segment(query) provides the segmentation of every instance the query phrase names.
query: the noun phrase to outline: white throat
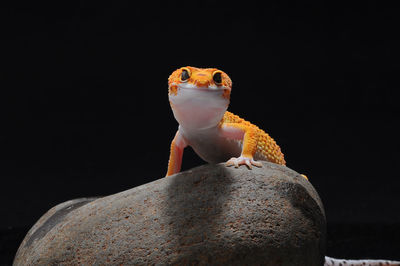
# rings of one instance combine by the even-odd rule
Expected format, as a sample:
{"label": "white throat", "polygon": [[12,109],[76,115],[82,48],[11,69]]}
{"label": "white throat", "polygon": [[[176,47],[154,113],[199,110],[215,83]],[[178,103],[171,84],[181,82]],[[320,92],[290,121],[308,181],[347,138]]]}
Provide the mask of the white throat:
{"label": "white throat", "polygon": [[211,128],[218,125],[229,105],[229,100],[223,97],[223,88],[216,87],[197,87],[191,84],[186,83],[178,84],[178,90],[176,95],[170,93],[169,98],[175,119],[177,120],[181,127],[188,131],[193,130],[199,130]]}

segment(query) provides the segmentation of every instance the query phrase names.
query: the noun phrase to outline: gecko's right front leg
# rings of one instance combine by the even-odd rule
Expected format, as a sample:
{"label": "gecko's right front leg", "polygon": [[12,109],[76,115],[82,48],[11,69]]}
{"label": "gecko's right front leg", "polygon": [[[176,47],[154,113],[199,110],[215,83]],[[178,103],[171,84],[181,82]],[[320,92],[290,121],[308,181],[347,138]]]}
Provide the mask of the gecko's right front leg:
{"label": "gecko's right front leg", "polygon": [[168,166],[168,170],[166,176],[169,176],[179,172],[181,168],[183,153],[184,149],[187,145],[187,144],[181,133],[178,130],[171,144],[169,161]]}

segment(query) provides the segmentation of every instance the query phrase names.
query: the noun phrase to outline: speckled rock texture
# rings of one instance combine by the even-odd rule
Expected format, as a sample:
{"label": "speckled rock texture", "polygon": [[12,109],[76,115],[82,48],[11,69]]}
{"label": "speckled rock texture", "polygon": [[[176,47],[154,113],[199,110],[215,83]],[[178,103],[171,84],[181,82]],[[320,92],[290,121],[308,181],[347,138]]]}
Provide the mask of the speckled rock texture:
{"label": "speckled rock texture", "polygon": [[14,261],[14,265],[201,265],[310,265],[323,265],[326,233],[325,228],[326,223],[323,207],[319,197],[310,183],[296,172],[280,165],[264,162],[263,167],[250,170],[243,166],[239,168],[227,168],[223,164],[202,166],[113,195],[97,199],[87,198],[68,201],[49,210],[30,230],[19,248]]}

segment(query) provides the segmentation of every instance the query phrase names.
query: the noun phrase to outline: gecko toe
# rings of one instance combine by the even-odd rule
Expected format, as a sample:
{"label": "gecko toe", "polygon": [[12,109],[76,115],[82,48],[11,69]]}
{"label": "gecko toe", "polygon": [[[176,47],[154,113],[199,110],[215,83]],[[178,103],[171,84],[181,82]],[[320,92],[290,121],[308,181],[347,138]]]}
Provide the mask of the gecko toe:
{"label": "gecko toe", "polygon": [[261,168],[262,167],[262,163],[254,160],[255,159],[251,159],[251,164],[257,167]]}
{"label": "gecko toe", "polygon": [[252,163],[249,161],[251,160],[245,159],[245,163],[249,169],[252,169]]}
{"label": "gecko toe", "polygon": [[227,167],[235,165],[235,159],[237,158],[233,157],[232,158],[228,160],[225,164]]}

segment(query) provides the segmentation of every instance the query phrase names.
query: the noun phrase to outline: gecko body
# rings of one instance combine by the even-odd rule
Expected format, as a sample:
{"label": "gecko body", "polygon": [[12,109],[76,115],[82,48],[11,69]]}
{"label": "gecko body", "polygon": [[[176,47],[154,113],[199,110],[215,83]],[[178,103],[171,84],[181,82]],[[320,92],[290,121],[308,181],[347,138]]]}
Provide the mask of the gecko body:
{"label": "gecko body", "polygon": [[191,146],[196,153],[205,161],[211,163],[226,162],[226,165],[238,167],[242,165],[262,167],[258,160],[263,160],[285,165],[284,156],[276,142],[264,131],[253,124],[228,111],[232,82],[228,75],[222,71],[214,68],[203,69],[192,67],[183,67],[173,72],[168,79],[169,89],[169,99],[174,116],[179,123],[179,127],[171,146],[170,158],[168,167],[167,176],[180,172],[183,151],[186,146]]}
{"label": "gecko body", "polygon": [[[246,165],[250,168],[254,166],[262,167],[258,160],[263,160],[285,165],[285,160],[280,148],[272,138],[263,130],[227,110],[229,104],[232,82],[226,73],[214,68],[203,69],[192,67],[183,67],[173,72],[168,79],[169,89],[169,99],[174,116],[180,125],[171,144],[170,158],[168,166],[167,177],[180,171],[182,161],[183,151],[186,146],[191,146],[202,159],[210,163],[226,162],[227,166],[235,166]],[[324,266],[365,265],[400,265],[399,261],[375,260],[347,260],[325,257]]]}

